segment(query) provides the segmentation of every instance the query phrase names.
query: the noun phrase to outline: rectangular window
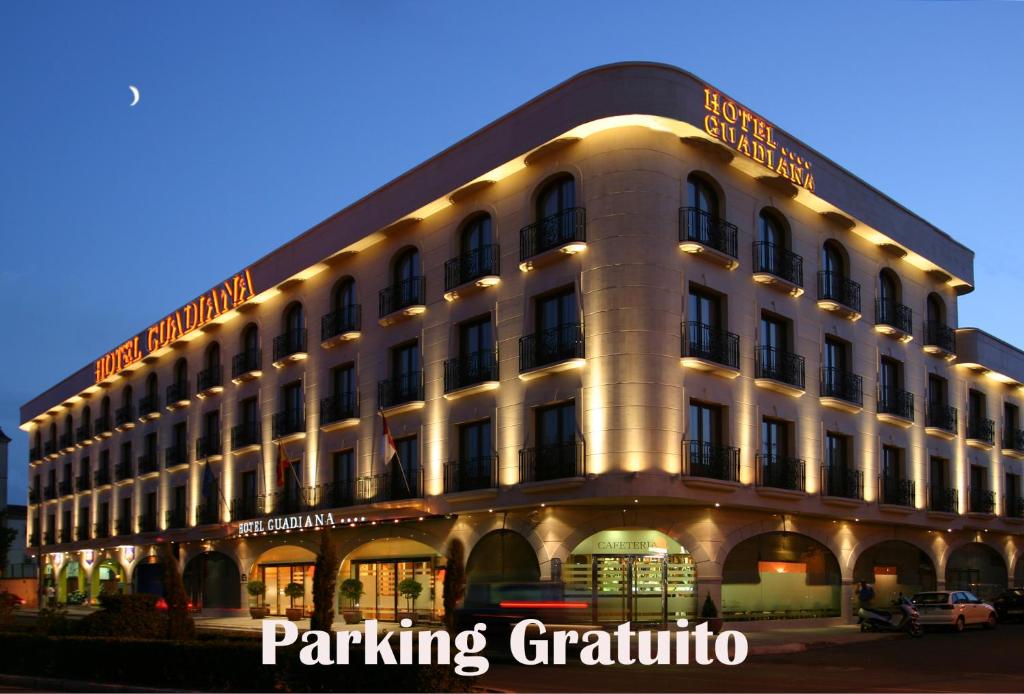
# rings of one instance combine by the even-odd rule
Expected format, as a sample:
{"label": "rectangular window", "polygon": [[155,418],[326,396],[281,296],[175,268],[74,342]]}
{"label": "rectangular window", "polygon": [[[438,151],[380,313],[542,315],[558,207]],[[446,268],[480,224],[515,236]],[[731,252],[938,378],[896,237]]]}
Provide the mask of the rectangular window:
{"label": "rectangular window", "polygon": [[208,441],[214,441],[219,439],[220,429],[220,423],[219,410],[212,410],[204,413],[203,424],[203,436]]}
{"label": "rectangular window", "polygon": [[929,374],[928,379],[928,400],[931,405],[938,406],[946,406],[948,401],[947,394],[947,380],[934,374]]}
{"label": "rectangular window", "polygon": [[185,514],[187,506],[186,497],[186,485],[182,484],[183,485],[178,485],[173,488],[173,509],[175,515],[183,517]]}
{"label": "rectangular window", "polygon": [[942,457],[930,457],[930,483],[933,489],[945,489],[949,487],[948,466],[948,461]]}
{"label": "rectangular window", "polygon": [[535,327],[538,334],[551,330],[556,331],[568,325],[576,324],[580,322],[574,287],[568,287],[536,299]]}
{"label": "rectangular window", "polygon": [[882,390],[883,397],[903,390],[902,367],[902,363],[889,357],[882,357],[880,361],[879,376],[880,386]]}
{"label": "rectangular window", "polygon": [[331,370],[331,378],[332,394],[342,402],[348,403],[354,395],[355,391],[355,376],[354,365],[350,363],[336,367]]}
{"label": "rectangular window", "polygon": [[120,506],[119,526],[127,530],[132,527],[132,500],[130,496],[126,496],[121,499]]}
{"label": "rectangular window", "polygon": [[1002,447],[1005,449],[1015,449],[1019,450],[1024,447],[1024,440],[1019,440],[1018,433],[1020,431],[1019,412],[1017,405],[1008,402],[1004,402],[1003,443]]}
{"label": "rectangular window", "polygon": [[692,441],[713,445],[721,445],[724,438],[722,430],[723,415],[720,406],[695,401],[691,401],[689,411],[689,430],[686,438]]}
{"label": "rectangular window", "polygon": [[187,423],[183,421],[174,424],[172,432],[173,432],[173,437],[174,445],[182,455],[187,449]]}
{"label": "rectangular window", "polygon": [[770,348],[778,352],[789,352],[789,326],[788,321],[778,316],[763,311],[760,326],[759,338],[761,347]]}
{"label": "rectangular window", "polygon": [[884,484],[898,486],[900,481],[904,479],[903,465],[902,460],[902,449],[892,446],[883,446],[882,453],[882,475]]}
{"label": "rectangular window", "polygon": [[573,444],[576,438],[575,409],[574,400],[559,404],[538,408],[535,413],[536,435],[537,447],[555,447]]}
{"label": "rectangular window", "polygon": [[414,377],[418,383],[419,363],[419,355],[418,342],[414,341],[409,343],[392,348],[391,372],[392,378],[402,382],[410,382]]}
{"label": "rectangular window", "polygon": [[259,419],[258,403],[256,397],[251,397],[245,399],[240,402],[240,423],[250,431],[254,431],[258,425]]}
{"label": "rectangular window", "polygon": [[157,511],[157,496],[156,492],[150,492],[146,494],[145,501],[145,513],[147,518],[154,520],[156,519]]}
{"label": "rectangular window", "polygon": [[145,455],[149,457],[151,463],[155,463],[156,460],[158,447],[157,443],[157,435],[154,431],[146,435],[144,444],[145,448]]}
{"label": "rectangular window", "polygon": [[121,443],[121,462],[124,466],[129,467],[131,466],[132,458],[132,448],[131,441],[127,441]]}
{"label": "rectangular window", "polygon": [[417,436],[410,436],[394,440],[400,465],[392,467],[392,473],[390,483],[391,499],[416,498],[420,495],[419,484],[419,448]]}
{"label": "rectangular window", "polygon": [[256,471],[247,471],[241,474],[241,489],[242,499],[246,502],[254,502],[257,497],[257,475]]}
{"label": "rectangular window", "polygon": [[970,390],[968,403],[970,420],[975,423],[980,422],[987,418],[986,398],[984,394],[975,390]]}
{"label": "rectangular window", "polygon": [[721,296],[697,285],[691,285],[689,292],[688,320],[703,325],[716,329],[722,328],[723,324],[722,318],[723,314]]}
{"label": "rectangular window", "polygon": [[789,453],[789,423],[782,420],[770,418],[764,418],[762,422],[762,434],[761,449],[763,455],[775,457],[787,457]]}
{"label": "rectangular window", "polygon": [[332,480],[337,483],[352,483],[356,478],[354,452],[351,448],[347,450],[333,452],[331,464],[332,466]]}
{"label": "rectangular window", "polygon": [[492,323],[489,315],[459,324],[459,354],[464,360],[485,351],[489,352],[494,349],[494,343]]}
{"label": "rectangular window", "polygon": [[301,381],[296,381],[282,386],[281,391],[283,410],[291,416],[295,416],[302,411],[303,398]]}
{"label": "rectangular window", "polygon": [[849,438],[844,435],[829,432],[826,434],[825,449],[825,455],[826,463],[830,468],[841,469],[846,469],[849,464],[848,454],[849,442]]}
{"label": "rectangular window", "polygon": [[823,366],[826,370],[826,379],[829,372],[833,372],[845,373],[849,372],[849,357],[850,347],[849,343],[833,336],[826,336],[823,353]]}
{"label": "rectangular window", "polygon": [[460,425],[458,430],[459,442],[459,460],[465,463],[473,461],[489,460],[493,455],[491,420],[483,420]]}

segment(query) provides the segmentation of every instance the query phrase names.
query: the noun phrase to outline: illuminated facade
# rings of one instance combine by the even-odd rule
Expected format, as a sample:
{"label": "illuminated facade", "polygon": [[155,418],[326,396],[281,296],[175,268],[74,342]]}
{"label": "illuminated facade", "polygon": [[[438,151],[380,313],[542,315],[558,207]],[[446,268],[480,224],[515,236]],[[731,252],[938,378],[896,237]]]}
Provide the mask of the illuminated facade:
{"label": "illuminated facade", "polygon": [[[875,582],[880,598],[934,586],[969,586],[984,595],[1024,580],[1022,488],[1024,353],[974,329],[957,329],[957,297],[973,288],[972,252],[756,114],[684,72],[662,65],[624,64],[590,70],[547,92],[293,240],[23,406],[22,427],[31,439],[29,525],[46,574],[62,596],[113,589],[158,590],[157,540],[175,542],[193,597],[208,607],[244,606],[246,581],[263,580],[272,611],[307,606],[316,527],[333,526],[345,558],[341,573],[364,580],[363,613],[390,619],[408,609],[438,616],[444,548],[451,537],[464,540],[474,581],[561,579],[567,595],[589,606],[580,621],[654,621],[695,612],[708,594],[729,619],[849,617],[853,582]],[[383,465],[381,408],[387,417],[402,466]],[[397,594],[397,582],[412,576],[426,586],[412,606]],[[306,596],[286,597],[289,582],[307,586]],[[280,449],[297,465],[279,472]]]}

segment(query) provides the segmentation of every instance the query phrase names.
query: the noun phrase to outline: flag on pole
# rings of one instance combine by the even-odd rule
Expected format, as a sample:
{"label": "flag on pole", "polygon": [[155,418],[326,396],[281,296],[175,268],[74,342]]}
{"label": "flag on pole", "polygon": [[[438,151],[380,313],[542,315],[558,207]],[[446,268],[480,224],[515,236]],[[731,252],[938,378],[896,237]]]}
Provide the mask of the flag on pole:
{"label": "flag on pole", "polygon": [[278,456],[276,480],[278,488],[283,488],[285,484],[285,472],[292,466],[293,462],[288,457],[284,444],[278,443]]}
{"label": "flag on pole", "polygon": [[383,422],[383,434],[382,449],[385,470],[392,466],[397,468],[400,474],[401,480],[401,487],[396,484],[397,475],[392,475],[391,480],[392,493],[394,497],[396,491],[400,492],[403,486],[405,493],[411,495],[412,491],[400,458],[398,454],[396,443],[390,431],[387,420],[382,409],[380,412]]}
{"label": "flag on pole", "polygon": [[217,481],[212,469],[212,467],[208,462],[204,467],[202,482],[202,488],[203,496],[208,498],[213,496],[217,489]]}

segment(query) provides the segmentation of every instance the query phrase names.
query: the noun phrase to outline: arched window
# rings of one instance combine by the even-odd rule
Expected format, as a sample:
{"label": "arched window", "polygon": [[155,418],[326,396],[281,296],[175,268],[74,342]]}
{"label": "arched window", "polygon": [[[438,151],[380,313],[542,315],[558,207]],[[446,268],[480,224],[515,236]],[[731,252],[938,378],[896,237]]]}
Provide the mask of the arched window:
{"label": "arched window", "polygon": [[49,441],[55,452],[56,449],[58,436],[57,433],[57,427],[55,422],[51,422],[50,426],[49,437]]}
{"label": "arched window", "polygon": [[71,414],[67,414],[65,417],[64,426],[65,434],[69,440],[70,440],[73,435],[73,418]]}
{"label": "arched window", "polygon": [[759,242],[780,249],[785,249],[788,247],[785,227],[780,218],[774,213],[768,210],[762,210],[759,216],[758,235]]}
{"label": "arched window", "polygon": [[104,396],[101,403],[101,417],[103,420],[103,426],[108,429],[110,425],[110,400],[109,396]]}
{"label": "arched window", "polygon": [[37,429],[34,436],[34,453],[38,458],[42,453],[42,440],[41,431]]}
{"label": "arched window", "polygon": [[336,283],[331,294],[331,305],[332,311],[344,313],[350,310],[356,304],[355,289],[355,281],[350,277],[345,277]]}
{"label": "arched window", "polygon": [[91,425],[91,410],[90,406],[86,405],[83,410],[82,417],[83,424]]}
{"label": "arched window", "polygon": [[130,408],[132,402],[133,396],[132,385],[126,386],[122,392],[122,406],[126,408]]}
{"label": "arched window", "polygon": [[944,301],[937,294],[933,293],[927,297],[927,319],[929,323],[939,326],[946,326],[946,313]]}
{"label": "arched window", "polygon": [[408,248],[401,252],[394,261],[392,273],[393,277],[394,285],[412,284],[412,281],[420,276],[420,257],[417,248]]}
{"label": "arched window", "polygon": [[884,268],[880,273],[879,280],[879,299],[883,306],[894,306],[901,302],[901,292],[900,281],[893,271]]}
{"label": "arched window", "polygon": [[719,196],[710,183],[702,176],[691,174],[687,179],[687,187],[688,193],[687,206],[708,217],[715,218],[720,216]]}
{"label": "arched window", "polygon": [[304,312],[301,304],[297,302],[290,304],[286,310],[284,316],[284,324],[285,332],[291,336],[299,335],[304,329]]}
{"label": "arched window", "polygon": [[241,343],[242,351],[246,356],[255,355],[259,347],[259,339],[258,328],[255,323],[250,323],[243,329],[241,337]]}
{"label": "arched window", "polygon": [[205,369],[212,371],[219,369],[221,361],[220,358],[220,348],[218,342],[213,342],[206,348],[205,361]]}
{"label": "arched window", "polygon": [[174,385],[181,386],[187,383],[188,377],[188,369],[187,360],[184,358],[179,358],[175,364],[173,373],[174,377]]}
{"label": "arched window", "polygon": [[470,219],[462,228],[459,239],[460,245],[460,253],[464,256],[468,254],[481,253],[481,249],[487,248],[493,244],[492,223],[490,215],[480,214]]}
{"label": "arched window", "polygon": [[158,379],[157,374],[154,372],[149,374],[146,381],[146,398],[151,401],[151,406],[155,408],[158,394]]}
{"label": "arched window", "polygon": [[541,190],[537,198],[537,219],[541,220],[567,212],[576,207],[575,192],[575,181],[571,175],[562,175],[547,183]]}
{"label": "arched window", "polygon": [[754,247],[754,273],[765,274],[780,278],[798,287],[803,287],[802,258],[789,250],[789,234],[784,220],[775,210],[765,208],[759,213],[758,222],[757,241]]}
{"label": "arched window", "polygon": [[845,256],[841,247],[836,243],[832,241],[826,241],[822,248],[822,271],[828,275],[832,280],[843,279],[846,275],[846,269]]}

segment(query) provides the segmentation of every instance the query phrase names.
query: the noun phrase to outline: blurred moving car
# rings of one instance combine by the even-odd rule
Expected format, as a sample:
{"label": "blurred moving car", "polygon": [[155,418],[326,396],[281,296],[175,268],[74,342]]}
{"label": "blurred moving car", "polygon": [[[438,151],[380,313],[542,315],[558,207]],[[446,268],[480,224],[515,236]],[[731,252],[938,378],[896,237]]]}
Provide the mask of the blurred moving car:
{"label": "blurred moving car", "polygon": [[0,594],[0,609],[4,609],[8,610],[15,609],[25,604],[25,600],[21,597],[13,593],[6,591],[2,591]]}
{"label": "blurred moving car", "polygon": [[472,629],[475,623],[485,623],[487,627],[489,641],[494,633],[503,634],[511,631],[515,624],[524,619],[537,619],[546,625],[559,624],[577,624],[589,622],[591,615],[589,602],[567,601],[564,596],[564,583],[552,581],[548,582],[471,583],[467,585],[463,603],[456,611],[455,622],[457,630]]}
{"label": "blurred moving car", "polygon": [[918,609],[921,624],[928,626],[950,626],[960,633],[969,625],[981,624],[984,628],[995,628],[997,621],[997,614],[994,607],[984,602],[968,591],[936,591],[916,593],[912,600]]}
{"label": "blurred moving car", "polygon": [[1024,621],[1024,589],[1020,588],[1007,590],[995,597],[992,601],[993,606],[996,610],[999,621]]}

